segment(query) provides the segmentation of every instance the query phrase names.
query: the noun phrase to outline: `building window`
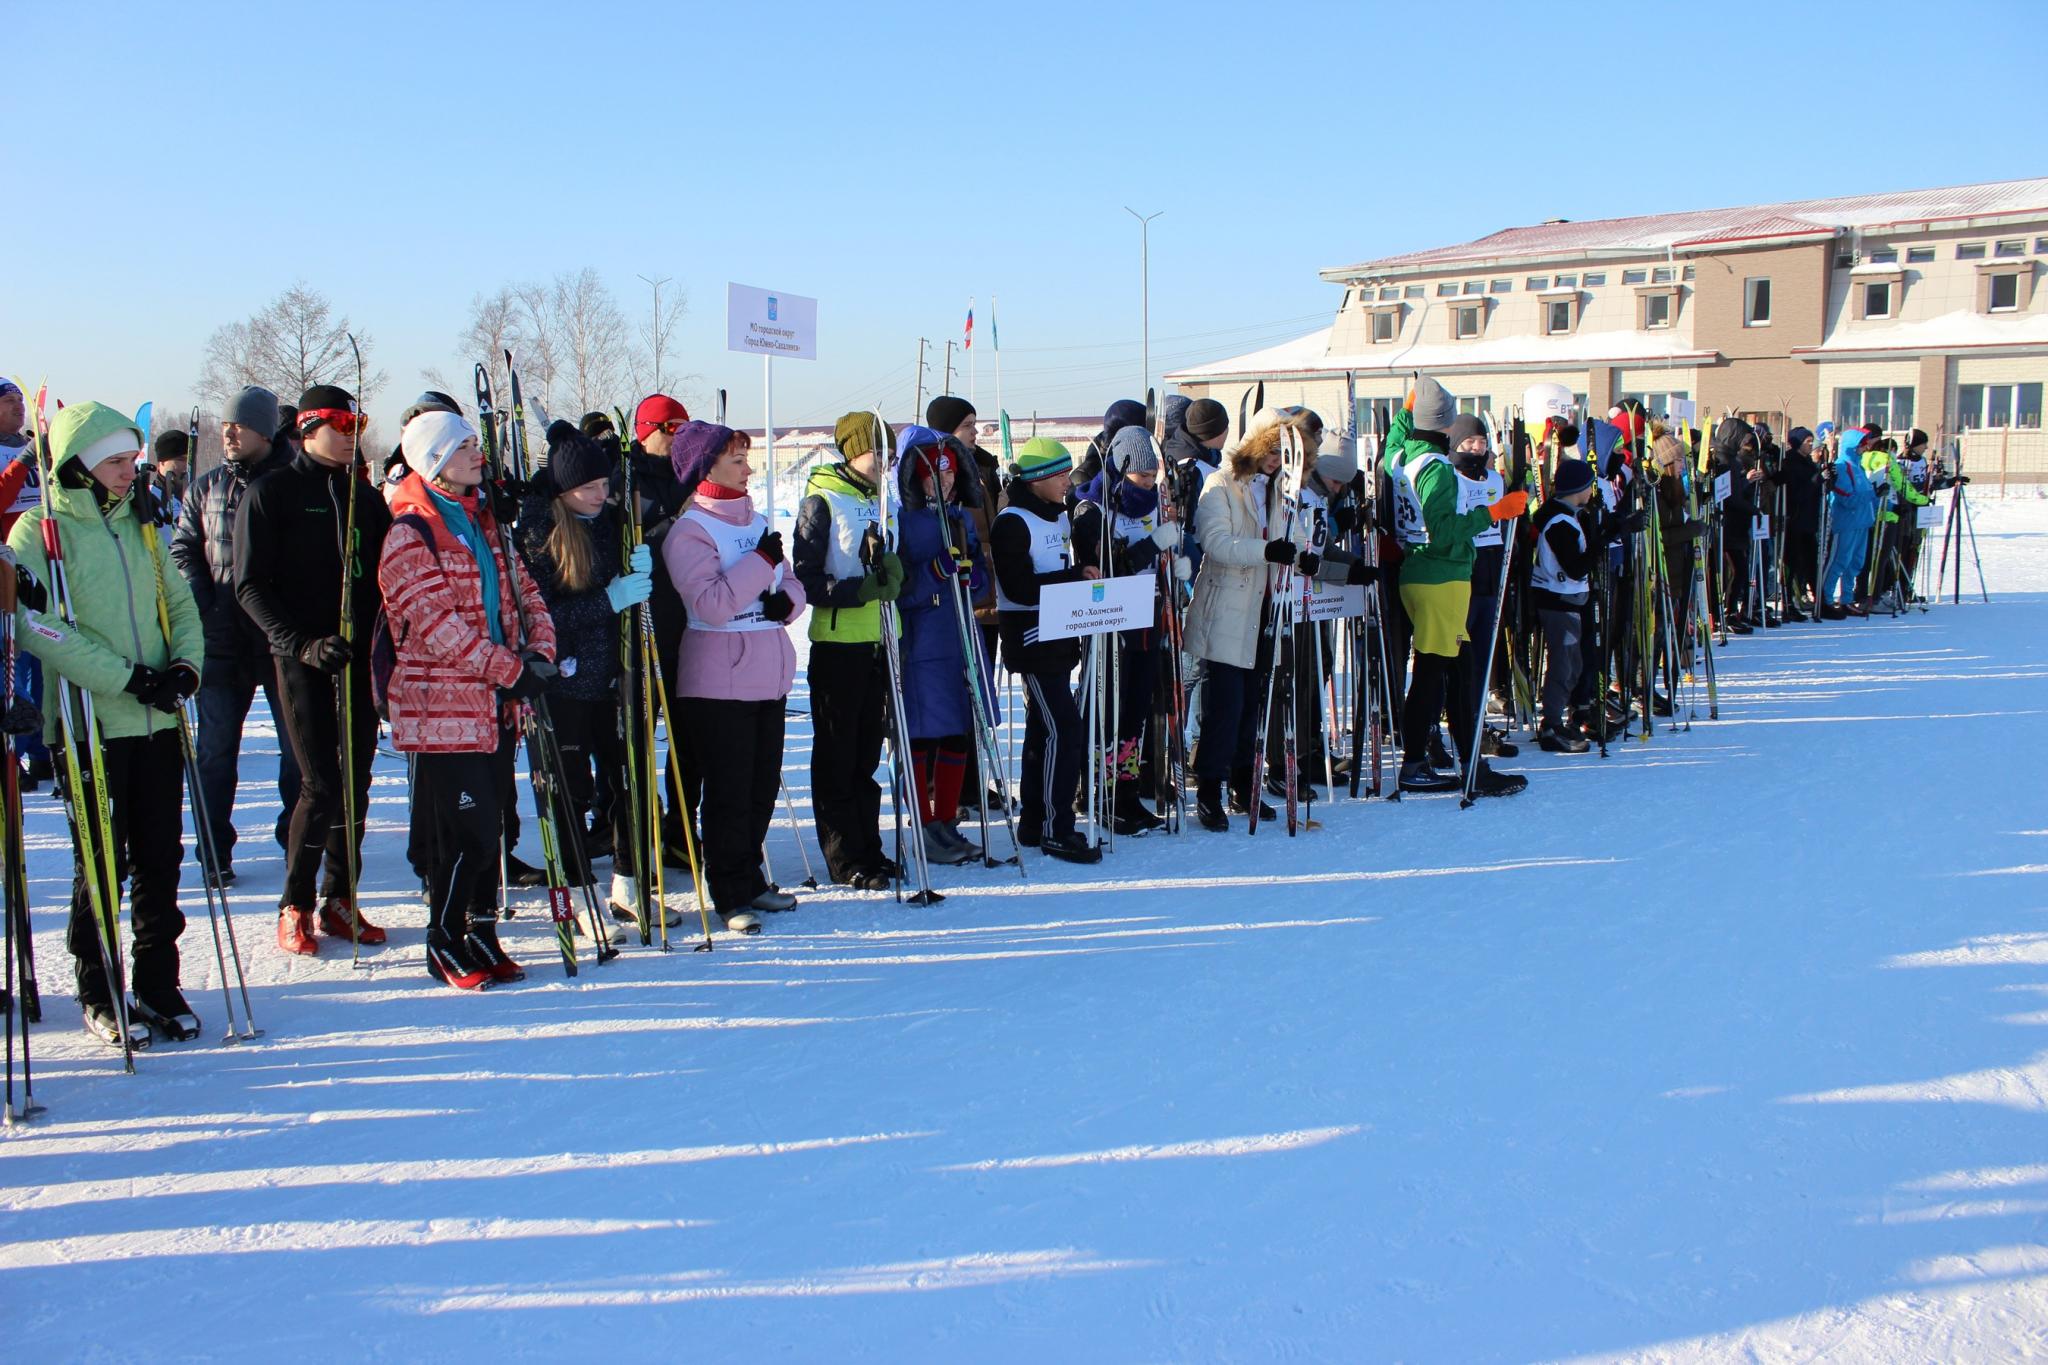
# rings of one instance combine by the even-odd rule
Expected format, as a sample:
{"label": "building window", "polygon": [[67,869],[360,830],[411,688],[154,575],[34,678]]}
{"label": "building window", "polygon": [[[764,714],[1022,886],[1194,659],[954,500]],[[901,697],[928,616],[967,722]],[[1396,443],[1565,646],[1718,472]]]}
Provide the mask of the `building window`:
{"label": "building window", "polygon": [[1497,279],[1490,282],[1490,292],[1494,294],[1506,294],[1512,292],[1513,286],[1511,279]]}
{"label": "building window", "polygon": [[1456,401],[1458,414],[1482,418],[1492,410],[1491,395],[1480,395],[1472,398],[1461,398]]}
{"label": "building window", "polygon": [[1898,260],[1898,253],[1896,249],[1881,249],[1870,252],[1867,257],[1868,261],[1875,264],[1896,264]]}
{"label": "building window", "polygon": [[1986,244],[1980,243],[1959,244],[1956,248],[1956,260],[1983,260],[1986,255]]}
{"label": "building window", "polygon": [[2017,274],[2008,273],[1991,276],[1989,282],[1988,312],[2015,311],[2018,306],[2018,292],[2019,278]]}
{"label": "building window", "polygon": [[1682,269],[1681,275],[1682,281],[1691,282],[1695,280],[1695,267],[1688,265]]}
{"label": "building window", "polygon": [[1629,269],[1623,271],[1622,280],[1623,285],[1640,285],[1646,283],[1647,273],[1644,269]]}
{"label": "building window", "polygon": [[1647,293],[1641,297],[1642,319],[1641,324],[1644,330],[1666,329],[1672,327],[1673,309],[1675,296],[1672,292]]}
{"label": "building window", "polygon": [[1641,403],[1646,411],[1653,417],[1669,418],[1677,405],[1690,399],[1689,391],[1668,392],[1623,392],[1617,400],[1618,404],[1633,400]]}
{"label": "building window", "polygon": [[1474,339],[1480,336],[1483,329],[1484,305],[1476,304],[1459,304],[1452,309],[1452,338],[1456,340]]}
{"label": "building window", "polygon": [[1573,394],[1576,413],[1585,414],[1588,408],[1588,395],[1582,391]]}
{"label": "building window", "polygon": [[1577,274],[1557,275],[1554,281],[1554,287],[1561,288],[1577,288],[1579,280]]}
{"label": "building window", "polygon": [[1835,264],[1835,269],[1851,269],[1855,263],[1855,254],[1845,247],[1837,250]]}
{"label": "building window", "polygon": [[1935,258],[1935,249],[1931,247],[1917,247],[1907,249],[1907,263],[1912,264],[1923,264],[1932,263]]}
{"label": "building window", "polygon": [[1589,288],[1603,286],[1608,282],[1605,272],[1589,272],[1584,275],[1583,280],[1584,286]]}
{"label": "building window", "polygon": [[2026,244],[2024,239],[1997,241],[1994,246],[1994,256],[2001,258],[2017,258],[2026,255]]}
{"label": "building window", "polygon": [[1462,293],[1467,296],[1482,295],[1486,292],[1485,287],[1485,281],[1465,281],[1462,287]]}
{"label": "building window", "polygon": [[1862,285],[1863,306],[1861,315],[1865,320],[1884,319],[1891,317],[1892,299],[1892,284],[1888,281]]}
{"label": "building window", "polygon": [[1525,289],[1531,292],[1538,292],[1549,287],[1549,278],[1545,276],[1533,276],[1525,278]]}
{"label": "building window", "polygon": [[1577,310],[1576,298],[1552,298],[1544,301],[1544,330],[1546,335],[1561,335],[1570,333],[1574,327]]}
{"label": "building window", "polygon": [[1398,337],[1399,329],[1398,308],[1377,309],[1372,313],[1370,337],[1372,343],[1377,344],[1392,342]]}
{"label": "building window", "polygon": [[1673,282],[1676,274],[1672,268],[1665,267],[1653,269],[1651,277],[1651,284],[1668,284]]}
{"label": "building window", "polygon": [[1399,287],[1382,287],[1378,293],[1379,300],[1383,302],[1397,300],[1401,297]]}
{"label": "building window", "polygon": [[1403,299],[1421,299],[1425,297],[1425,289],[1423,285],[1405,285],[1401,295]]}
{"label": "building window", "polygon": [[1835,389],[1835,413],[1838,427],[1859,426],[1867,422],[1874,422],[1882,429],[1906,429],[1913,423],[1915,390],[1911,387],[1879,387],[1839,388]]}
{"label": "building window", "polygon": [[2037,430],[2041,428],[2043,385],[2039,383],[2015,384],[1966,384],[1958,386],[1958,421],[1963,430],[2009,428]]}
{"label": "building window", "polygon": [[2034,253],[2037,255],[2048,255],[2048,237],[2037,237],[2034,241]]}
{"label": "building window", "polygon": [[1744,292],[1744,325],[1748,327],[1768,326],[1771,320],[1771,280],[1767,277],[1753,277],[1745,279]]}

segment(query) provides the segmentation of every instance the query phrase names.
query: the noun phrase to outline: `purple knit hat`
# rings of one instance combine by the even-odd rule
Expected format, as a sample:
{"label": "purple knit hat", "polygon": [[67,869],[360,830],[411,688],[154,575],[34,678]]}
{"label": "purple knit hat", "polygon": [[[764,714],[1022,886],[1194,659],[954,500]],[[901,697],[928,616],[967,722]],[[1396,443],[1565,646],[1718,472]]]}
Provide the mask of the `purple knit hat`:
{"label": "purple knit hat", "polygon": [[672,467],[685,493],[693,492],[725,450],[735,433],[730,427],[692,419],[675,432],[670,454]]}

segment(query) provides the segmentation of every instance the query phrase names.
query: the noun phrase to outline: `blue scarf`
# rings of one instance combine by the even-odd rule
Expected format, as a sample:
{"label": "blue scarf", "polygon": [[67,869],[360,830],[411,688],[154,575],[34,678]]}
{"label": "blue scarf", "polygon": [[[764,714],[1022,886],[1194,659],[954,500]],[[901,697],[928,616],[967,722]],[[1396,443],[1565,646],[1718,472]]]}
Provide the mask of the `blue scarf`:
{"label": "blue scarf", "polygon": [[501,646],[505,644],[500,613],[500,596],[498,568],[491,547],[480,526],[470,514],[466,501],[451,498],[429,483],[427,490],[445,524],[470,550],[478,564],[482,600],[492,642]]}

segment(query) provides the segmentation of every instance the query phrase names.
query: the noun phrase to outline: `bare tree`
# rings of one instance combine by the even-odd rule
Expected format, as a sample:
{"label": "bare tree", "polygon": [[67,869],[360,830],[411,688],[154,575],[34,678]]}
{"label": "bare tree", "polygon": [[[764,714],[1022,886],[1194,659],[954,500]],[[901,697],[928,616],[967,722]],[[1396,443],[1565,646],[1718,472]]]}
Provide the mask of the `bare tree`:
{"label": "bare tree", "polygon": [[630,357],[629,330],[612,295],[594,268],[558,275],[549,291],[551,329],[557,349],[558,373],[547,394],[573,406],[577,414],[615,400],[626,381]]}
{"label": "bare tree", "polygon": [[217,404],[249,384],[263,385],[290,402],[306,389],[319,384],[337,384],[354,392],[359,404],[367,407],[389,376],[369,366],[375,345],[368,333],[356,332],[366,371],[359,383],[347,334],[354,330],[347,316],[336,317],[330,300],[299,281],[248,319],[221,326],[208,338],[198,392],[208,402]]}
{"label": "bare tree", "polygon": [[635,394],[644,394],[664,391],[679,378],[669,371],[667,362],[676,331],[688,311],[688,291],[680,286],[667,290],[672,281],[664,281],[653,289],[649,314],[635,327],[636,339],[628,366],[628,377]]}

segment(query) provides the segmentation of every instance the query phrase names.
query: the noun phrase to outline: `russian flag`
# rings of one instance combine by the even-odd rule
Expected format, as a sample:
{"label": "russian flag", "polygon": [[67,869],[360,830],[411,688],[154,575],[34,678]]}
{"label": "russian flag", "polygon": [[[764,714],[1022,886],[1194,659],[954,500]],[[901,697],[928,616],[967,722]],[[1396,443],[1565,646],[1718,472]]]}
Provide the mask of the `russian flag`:
{"label": "russian flag", "polygon": [[971,304],[966,316],[964,332],[965,338],[963,349],[971,349],[973,342],[974,316]]}

